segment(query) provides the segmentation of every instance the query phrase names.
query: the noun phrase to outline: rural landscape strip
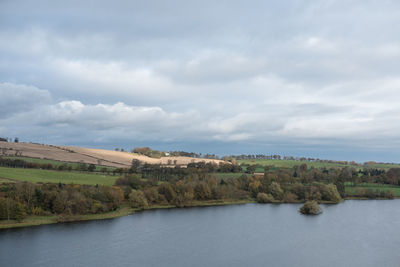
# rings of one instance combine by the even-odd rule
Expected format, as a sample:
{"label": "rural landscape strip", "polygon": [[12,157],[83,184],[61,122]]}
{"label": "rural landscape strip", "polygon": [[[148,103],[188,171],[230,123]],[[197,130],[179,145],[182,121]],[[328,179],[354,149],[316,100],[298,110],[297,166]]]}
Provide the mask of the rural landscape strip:
{"label": "rural landscape strip", "polygon": [[[306,203],[300,212],[317,214],[321,211],[317,203],[336,204],[346,199],[391,199],[400,197],[400,169],[398,165],[373,163],[365,164],[357,164],[345,162],[324,162],[315,160],[311,162],[297,161],[290,159],[265,159],[243,159],[244,156],[224,157],[225,161],[203,163],[199,157],[185,165],[177,165],[173,168],[169,165],[151,164],[133,159],[130,168],[116,168],[80,162],[71,163],[46,159],[40,159],[21,156],[11,156],[8,152],[0,157],[0,228],[11,228],[63,222],[107,219],[127,215],[141,210],[253,203]],[[158,154],[150,150],[143,150],[149,155]],[[121,152],[124,158],[128,152]],[[114,157],[119,153],[112,151]],[[24,147],[19,143],[19,149]]]}

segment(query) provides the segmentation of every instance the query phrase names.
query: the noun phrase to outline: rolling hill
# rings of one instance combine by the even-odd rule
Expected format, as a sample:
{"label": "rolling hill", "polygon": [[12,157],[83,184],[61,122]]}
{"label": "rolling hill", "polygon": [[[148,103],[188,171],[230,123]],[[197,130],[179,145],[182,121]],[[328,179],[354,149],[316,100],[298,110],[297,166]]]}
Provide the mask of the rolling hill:
{"label": "rolling hill", "polygon": [[138,160],[143,163],[167,165],[182,165],[184,166],[192,162],[212,162],[216,164],[229,162],[221,160],[197,158],[185,157],[171,157],[151,158],[143,155],[127,152],[116,151],[100,149],[87,148],[67,146],[59,146],[30,143],[22,143],[0,142],[0,155],[7,156],[19,156],[33,158],[47,159],[65,162],[81,162],[89,164],[93,164],[107,166],[111,167],[126,168],[131,166],[132,160]]}

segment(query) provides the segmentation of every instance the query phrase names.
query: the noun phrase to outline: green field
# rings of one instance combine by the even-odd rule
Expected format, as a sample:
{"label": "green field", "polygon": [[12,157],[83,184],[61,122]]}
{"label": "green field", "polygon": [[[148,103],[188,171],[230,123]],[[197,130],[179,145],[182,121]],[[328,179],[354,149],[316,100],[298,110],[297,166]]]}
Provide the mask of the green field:
{"label": "green field", "polygon": [[395,186],[391,185],[381,184],[368,183],[358,184],[355,186],[349,185],[349,183],[346,183],[346,185],[345,189],[346,195],[352,195],[356,189],[371,189],[375,191],[377,189],[384,191],[388,190],[392,191],[395,196],[396,197],[400,197],[400,186]]}
{"label": "green field", "polygon": [[363,165],[362,169],[363,168],[369,168],[384,169],[389,170],[387,169],[394,168],[400,168],[400,164],[395,164],[381,163],[377,163],[375,164],[371,164]]}
{"label": "green field", "polygon": [[353,167],[357,169],[362,169],[365,167],[370,168],[385,169],[396,168],[394,167],[400,168],[400,164],[386,164],[380,163],[364,165],[354,165],[334,163],[322,162],[310,162],[291,160],[281,160],[259,159],[254,159],[252,160],[239,160],[237,161],[239,165],[243,163],[253,165],[257,164],[265,166],[273,166],[278,167],[293,168],[294,166],[298,166],[302,164],[307,164],[308,168],[314,167],[315,168],[334,168]]}
{"label": "green field", "polygon": [[213,175],[214,175],[218,178],[222,179],[233,178],[237,178],[245,174],[246,175],[245,173],[213,173]]}
{"label": "green field", "polygon": [[0,167],[0,182],[4,182],[8,181],[1,178],[20,181],[25,181],[35,183],[41,182],[46,183],[63,183],[68,184],[75,183],[73,184],[104,185],[113,185],[118,176],[114,176],[98,174],[94,174],[81,172],[68,172],[48,170],[34,169],[8,168],[4,167]]}
{"label": "green field", "polygon": [[[53,160],[47,159],[34,158],[19,156],[8,156],[3,158],[13,159],[17,159],[25,161],[25,162],[43,164],[51,164],[56,168],[57,168],[62,165],[70,166],[74,169],[76,169],[78,167],[79,163],[71,162],[66,162]],[[111,171],[115,170],[115,167],[111,167],[99,165],[95,165],[96,167],[95,171],[101,171],[101,169],[105,167],[106,168],[111,172]]]}

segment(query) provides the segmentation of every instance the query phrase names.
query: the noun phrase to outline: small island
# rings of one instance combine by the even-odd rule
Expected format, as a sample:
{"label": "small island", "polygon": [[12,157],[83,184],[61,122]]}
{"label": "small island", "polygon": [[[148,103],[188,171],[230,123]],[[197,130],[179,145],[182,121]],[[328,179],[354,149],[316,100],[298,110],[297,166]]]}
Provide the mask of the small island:
{"label": "small island", "polygon": [[318,204],[318,202],[316,201],[307,201],[300,209],[299,211],[303,214],[306,215],[317,215],[323,212],[322,211],[322,210]]}

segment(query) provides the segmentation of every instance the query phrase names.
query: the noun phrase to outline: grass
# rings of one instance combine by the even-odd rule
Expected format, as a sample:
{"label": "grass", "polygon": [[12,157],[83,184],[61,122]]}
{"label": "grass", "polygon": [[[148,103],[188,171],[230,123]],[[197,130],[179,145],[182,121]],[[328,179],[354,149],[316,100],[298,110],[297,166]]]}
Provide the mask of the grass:
{"label": "grass", "polygon": [[351,185],[350,183],[346,183],[345,189],[346,195],[351,195],[358,189],[370,189],[374,190],[374,191],[378,189],[382,191],[384,191],[388,190],[392,191],[395,197],[400,197],[400,186],[395,186],[391,185],[381,184],[368,183],[358,184],[355,186]]}
{"label": "grass", "polygon": [[14,220],[1,220],[0,223],[0,229],[13,228],[31,226],[56,223],[57,222],[57,218],[56,214],[51,216],[30,216],[26,218],[22,221],[18,222]]}
{"label": "grass", "polygon": [[364,167],[367,168],[384,169],[389,170],[387,169],[394,168],[400,168],[400,164],[395,164],[381,163],[378,163],[374,164],[367,164],[363,165],[363,169]]}
{"label": "grass", "polygon": [[72,184],[70,183],[78,184],[97,185],[95,184],[112,186],[118,177],[118,176],[105,175],[101,174],[94,174],[81,172],[55,171],[51,170],[31,169],[12,168],[0,167],[0,179],[4,180],[5,179],[21,181],[25,181],[35,183],[41,182],[44,183],[59,183]]}
{"label": "grass", "polygon": [[294,166],[298,166],[302,164],[306,163],[309,168],[313,167],[316,168],[340,168],[346,166],[353,166],[351,165],[347,165],[334,163],[316,162],[307,162],[292,160],[280,160],[260,159],[256,159],[252,160],[238,160],[239,165],[243,163],[252,165],[257,164],[265,166],[273,166],[278,167],[293,168]]}
{"label": "grass", "polygon": [[353,167],[357,169],[363,169],[364,167],[369,168],[385,169],[396,168],[400,168],[400,164],[388,164],[380,163],[364,165],[359,165],[341,164],[337,163],[319,162],[310,162],[291,160],[281,160],[259,159],[253,159],[251,160],[239,160],[237,161],[239,165],[243,163],[253,165],[258,164],[264,166],[271,166],[289,168],[293,168],[294,166],[298,166],[302,164],[307,164],[308,168],[314,167],[315,168],[334,168]]}
{"label": "grass", "polygon": [[15,181],[3,178],[0,178],[0,184],[3,183],[10,183],[15,182]]}
{"label": "grass", "polygon": [[[79,163],[71,162],[67,162],[54,160],[46,159],[35,158],[19,156],[8,156],[3,158],[13,159],[17,159],[25,161],[29,163],[47,164],[51,164],[55,167],[57,168],[62,165],[70,166],[74,169],[76,169],[79,165]],[[99,165],[95,165],[96,167],[95,171],[101,171],[102,168],[107,168],[108,171],[112,171],[116,168],[115,167],[111,167]]]}
{"label": "grass", "polygon": [[244,173],[213,173],[213,175],[214,175],[218,178],[222,179],[233,178],[238,178],[243,175],[247,175]]}

